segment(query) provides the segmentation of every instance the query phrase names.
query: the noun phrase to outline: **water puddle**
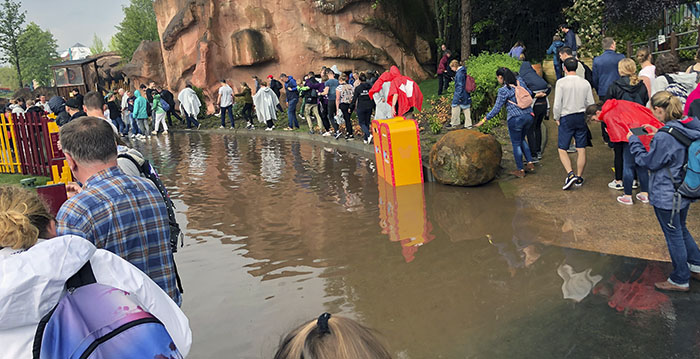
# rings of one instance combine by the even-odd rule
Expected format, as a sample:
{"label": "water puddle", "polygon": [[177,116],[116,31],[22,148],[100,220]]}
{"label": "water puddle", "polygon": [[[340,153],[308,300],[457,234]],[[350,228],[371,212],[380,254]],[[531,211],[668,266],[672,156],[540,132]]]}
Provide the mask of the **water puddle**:
{"label": "water puddle", "polygon": [[159,169],[176,203],[179,220],[187,235],[186,246],[175,255],[185,288],[183,308],[190,318],[194,339],[191,358],[233,357],[240,358],[271,358],[281,336],[300,323],[327,311],[355,318],[380,332],[396,358],[520,358],[697,357],[700,331],[694,316],[700,294],[668,295],[653,291],[652,283],[664,279],[668,265],[572,249],[551,244],[577,242],[572,230],[576,224],[539,213],[514,197],[515,190],[504,183],[469,189],[432,184],[395,188],[377,181],[373,161],[365,157],[306,142],[243,136],[194,134],[175,134],[142,144],[140,148]]}

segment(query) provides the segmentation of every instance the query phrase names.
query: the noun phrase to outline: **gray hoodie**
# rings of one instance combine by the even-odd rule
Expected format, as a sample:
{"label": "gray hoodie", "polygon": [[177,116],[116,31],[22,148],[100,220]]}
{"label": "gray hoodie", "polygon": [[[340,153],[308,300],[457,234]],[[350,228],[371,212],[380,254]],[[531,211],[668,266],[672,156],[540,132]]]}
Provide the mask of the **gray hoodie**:
{"label": "gray hoodie", "polygon": [[[682,86],[687,90],[687,94],[690,94],[697,86],[697,79],[696,74],[692,73],[678,72],[679,73],[667,74],[674,82]],[[652,83],[651,92],[651,97],[658,92],[666,90],[669,84],[665,76],[661,75],[661,76],[656,77]],[[681,101],[685,104],[685,98]]]}

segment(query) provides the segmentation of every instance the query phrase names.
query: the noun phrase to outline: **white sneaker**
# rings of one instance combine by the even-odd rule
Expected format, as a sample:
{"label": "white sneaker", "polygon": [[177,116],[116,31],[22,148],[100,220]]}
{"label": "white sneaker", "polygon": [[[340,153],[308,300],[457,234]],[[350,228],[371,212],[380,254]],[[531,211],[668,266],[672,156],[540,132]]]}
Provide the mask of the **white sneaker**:
{"label": "white sneaker", "polygon": [[623,184],[621,183],[616,182],[616,180],[612,180],[608,185],[609,188],[619,190],[623,190],[624,188]]}
{"label": "white sneaker", "polygon": [[632,188],[634,189],[638,189],[639,185],[638,181],[636,180],[634,180],[633,183]]}
{"label": "white sneaker", "polygon": [[219,129],[225,129],[225,127],[224,126],[220,126]]}
{"label": "white sneaker", "polygon": [[331,136],[331,133],[328,131],[322,134],[323,137],[327,137]]}
{"label": "white sneaker", "polygon": [[371,144],[373,139],[373,135],[371,134],[370,134],[367,140],[367,143],[370,144]]}
{"label": "white sneaker", "polygon": [[157,135],[158,134],[157,131],[153,131],[152,130],[151,135]]}
{"label": "white sneaker", "polygon": [[167,135],[168,133],[168,131],[166,130],[162,132],[164,133],[162,134]]}

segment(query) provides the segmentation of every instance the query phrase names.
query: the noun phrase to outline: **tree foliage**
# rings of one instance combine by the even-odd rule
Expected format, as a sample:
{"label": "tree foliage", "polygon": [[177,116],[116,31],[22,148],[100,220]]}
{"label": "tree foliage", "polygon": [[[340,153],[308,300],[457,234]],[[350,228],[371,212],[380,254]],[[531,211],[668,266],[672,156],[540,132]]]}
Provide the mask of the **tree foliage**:
{"label": "tree foliage", "polygon": [[6,88],[10,88],[11,90],[15,90],[19,88],[17,77],[17,73],[14,68],[7,66],[3,66],[5,67],[0,67],[0,87]]}
{"label": "tree foliage", "polygon": [[123,8],[124,18],[120,24],[116,26],[117,32],[114,37],[115,47],[124,60],[129,62],[141,42],[145,40],[152,41],[158,41],[159,37],[154,9],[152,0],[130,0],[130,5]]}
{"label": "tree foliage", "polygon": [[105,52],[105,48],[102,39],[97,36],[97,34],[94,34],[93,39],[92,46],[91,44],[90,49],[93,55],[101,54],[101,53]]}
{"label": "tree foliage", "polygon": [[24,25],[26,12],[20,11],[21,3],[9,0],[4,0],[0,8],[0,60],[10,64],[16,69],[19,87],[23,87],[22,74],[20,60],[20,49],[18,40],[24,29]]}
{"label": "tree foliage", "polygon": [[57,62],[58,57],[57,48],[57,43],[51,32],[47,30],[43,30],[36,24],[31,22],[22,34],[18,37],[18,43],[20,50],[20,63],[24,77],[29,80],[34,80],[43,86],[47,86],[51,84],[52,74],[50,66]]}

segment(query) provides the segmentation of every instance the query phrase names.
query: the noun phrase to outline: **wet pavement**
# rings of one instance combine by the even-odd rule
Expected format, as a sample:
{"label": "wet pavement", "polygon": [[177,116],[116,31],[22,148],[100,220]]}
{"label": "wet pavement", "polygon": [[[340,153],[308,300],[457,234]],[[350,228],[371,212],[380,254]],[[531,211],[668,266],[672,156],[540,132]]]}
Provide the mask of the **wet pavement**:
{"label": "wet pavement", "polygon": [[[595,223],[617,224],[635,216],[606,203],[615,201],[596,197],[598,182],[610,182],[608,177],[588,178],[587,187],[571,193],[545,188],[558,178],[558,162],[544,163],[537,175],[521,180],[507,180],[477,188],[458,188],[432,184],[395,189],[377,182],[372,159],[310,142],[229,134],[176,133],[137,146],[155,163],[177,206],[178,217],[187,237],[184,247],[175,255],[185,288],[183,309],[190,318],[194,339],[190,358],[271,358],[282,334],[325,311],[351,317],[379,331],[395,358],[698,358],[700,331],[697,320],[700,289],[693,288],[689,294],[664,294],[654,291],[651,283],[664,279],[671,265],[590,251],[604,238],[612,243],[632,243],[625,232],[614,235]],[[647,240],[638,240],[661,255],[656,221],[651,216],[647,227],[629,233],[645,233]],[[577,205],[582,215],[570,216],[562,208]],[[647,215],[648,209],[635,205],[629,209]],[[615,216],[600,216],[607,209]]]}

